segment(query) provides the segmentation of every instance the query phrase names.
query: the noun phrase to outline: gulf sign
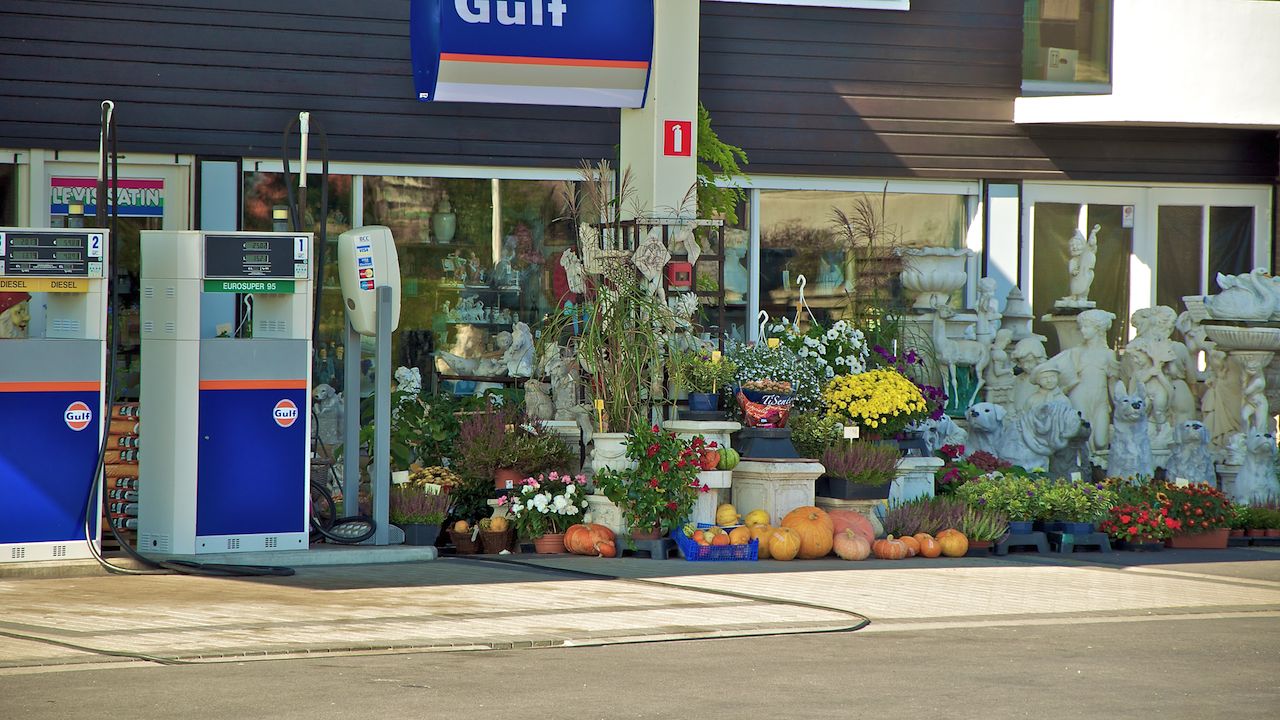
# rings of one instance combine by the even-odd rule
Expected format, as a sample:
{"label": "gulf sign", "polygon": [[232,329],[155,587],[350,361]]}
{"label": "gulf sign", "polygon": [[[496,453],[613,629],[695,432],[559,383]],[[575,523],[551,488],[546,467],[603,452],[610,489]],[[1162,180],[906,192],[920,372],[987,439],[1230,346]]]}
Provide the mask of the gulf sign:
{"label": "gulf sign", "polygon": [[291,427],[299,417],[299,411],[296,405],[293,401],[286,398],[277,402],[273,409],[273,418],[278,427],[285,428]]}
{"label": "gulf sign", "polygon": [[416,92],[420,101],[507,103],[620,108],[643,107],[653,54],[654,0],[411,0],[411,42]]}
{"label": "gulf sign", "polygon": [[91,423],[93,415],[92,410],[83,402],[77,401],[70,404],[64,412],[64,421],[69,428],[76,432],[84,431]]}

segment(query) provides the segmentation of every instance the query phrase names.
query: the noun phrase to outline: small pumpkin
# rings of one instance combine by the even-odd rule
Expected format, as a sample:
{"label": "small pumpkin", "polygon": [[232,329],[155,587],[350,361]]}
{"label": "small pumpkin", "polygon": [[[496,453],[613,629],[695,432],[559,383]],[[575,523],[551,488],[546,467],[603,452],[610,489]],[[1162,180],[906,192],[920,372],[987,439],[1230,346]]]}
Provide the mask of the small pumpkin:
{"label": "small pumpkin", "polygon": [[812,559],[824,557],[832,551],[834,531],[831,519],[825,511],[814,506],[802,506],[793,510],[783,518],[781,525],[796,531],[801,539],[801,545],[798,555],[801,559]]}
{"label": "small pumpkin", "polygon": [[933,537],[926,533],[919,533],[913,536],[918,543],[920,548],[919,552],[922,557],[929,558],[937,558],[941,553],[941,547],[937,540]]}
{"label": "small pumpkin", "polygon": [[733,504],[725,503],[717,507],[715,515],[715,525],[734,525],[739,524],[741,518]]}
{"label": "small pumpkin", "polygon": [[508,530],[510,526],[510,521],[504,516],[496,516],[491,519],[489,529],[490,532],[504,532]]}
{"label": "small pumpkin", "polygon": [[838,534],[847,528],[852,529],[867,539],[868,543],[873,543],[875,539],[875,530],[870,520],[860,512],[852,510],[833,510],[827,512],[832,521],[834,533]]}
{"label": "small pumpkin", "polygon": [[728,534],[730,544],[735,545],[745,545],[749,543],[751,539],[751,533],[749,528],[745,526],[739,526],[731,530]]}
{"label": "small pumpkin", "polygon": [[963,557],[967,552],[969,544],[966,536],[962,533],[956,530],[949,530],[939,534],[937,540],[940,546],[941,554],[947,557]]}
{"label": "small pumpkin", "polygon": [[789,527],[781,527],[773,530],[769,536],[769,555],[776,560],[788,561],[796,558],[801,548],[802,541],[800,533]]}
{"label": "small pumpkin", "polygon": [[902,542],[890,535],[884,539],[876,541],[872,547],[872,551],[876,558],[880,559],[895,560],[899,560],[907,557],[908,549],[906,545]]}
{"label": "small pumpkin", "polygon": [[713,546],[727,546],[731,544],[730,538],[728,534],[722,533],[713,537],[710,544]]}
{"label": "small pumpkin", "polygon": [[904,535],[897,539],[908,547],[908,557],[914,557],[920,553],[920,545],[918,540],[912,536]]}
{"label": "small pumpkin", "polygon": [[771,559],[769,538],[774,529],[768,523],[751,525],[749,528],[750,537],[758,541],[758,559],[766,560]]}
{"label": "small pumpkin", "polygon": [[771,519],[768,513],[762,509],[756,509],[748,513],[744,519],[744,524],[748,526],[755,525],[771,525]]}
{"label": "small pumpkin", "polygon": [[847,528],[841,532],[834,534],[833,547],[836,555],[844,560],[858,561],[867,559],[871,553],[871,545],[865,537],[849,528]]}
{"label": "small pumpkin", "polygon": [[452,529],[454,532],[461,533],[466,533],[471,531],[471,527],[466,520],[458,520],[453,524]]}

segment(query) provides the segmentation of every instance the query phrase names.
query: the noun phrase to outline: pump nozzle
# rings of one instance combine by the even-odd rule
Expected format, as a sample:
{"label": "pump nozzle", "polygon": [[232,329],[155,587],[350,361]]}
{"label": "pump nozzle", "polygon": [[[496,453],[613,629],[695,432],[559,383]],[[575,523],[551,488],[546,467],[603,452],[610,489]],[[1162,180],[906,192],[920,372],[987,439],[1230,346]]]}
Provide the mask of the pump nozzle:
{"label": "pump nozzle", "polygon": [[307,188],[307,177],[309,128],[310,112],[303,111],[299,113],[300,131],[301,136],[300,151],[299,189],[303,189]]}

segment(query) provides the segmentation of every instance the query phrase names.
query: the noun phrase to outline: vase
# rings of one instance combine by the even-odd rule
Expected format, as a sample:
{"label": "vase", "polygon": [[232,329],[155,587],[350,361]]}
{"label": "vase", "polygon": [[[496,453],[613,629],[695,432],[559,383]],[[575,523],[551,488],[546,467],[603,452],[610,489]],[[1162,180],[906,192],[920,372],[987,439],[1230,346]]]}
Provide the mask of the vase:
{"label": "vase", "polygon": [[431,227],[437,243],[448,243],[452,241],[456,233],[457,227],[457,218],[452,208],[447,192],[443,196],[436,211],[431,219]]}
{"label": "vase", "polygon": [[564,541],[564,533],[548,533],[534,539],[535,551],[540,554],[557,554],[566,552]]}
{"label": "vase", "polygon": [[1010,521],[1008,531],[1012,535],[1026,535],[1033,532],[1033,521]]}
{"label": "vase", "polygon": [[692,412],[714,412],[719,410],[720,398],[718,393],[691,392],[688,394],[689,410]]}
{"label": "vase", "polygon": [[646,530],[631,530],[630,537],[636,541],[652,541],[660,539],[663,535],[661,529],[656,527]]}
{"label": "vase", "polygon": [[502,490],[509,490],[514,489],[519,482],[524,478],[523,473],[517,470],[509,468],[500,468],[495,470],[494,479],[494,483],[495,489]]}
{"label": "vase", "polygon": [[968,277],[967,264],[969,257],[973,254],[971,250],[933,247],[900,249],[896,251],[903,257],[904,268],[901,272],[902,286],[912,294],[912,307],[917,310],[930,310],[948,303],[952,294],[963,287]]}
{"label": "vase", "polygon": [[1225,549],[1228,544],[1229,529],[1225,528],[1219,528],[1197,533],[1182,533],[1176,534],[1167,541],[1167,546],[1173,549]]}
{"label": "vase", "polygon": [[405,545],[420,546],[431,546],[435,544],[441,528],[440,524],[410,524],[406,523],[397,525],[405,532]]}
{"label": "vase", "polygon": [[592,438],[593,448],[591,456],[591,467],[594,472],[605,470],[619,471],[634,468],[636,464],[627,458],[625,444],[627,433],[595,433]]}

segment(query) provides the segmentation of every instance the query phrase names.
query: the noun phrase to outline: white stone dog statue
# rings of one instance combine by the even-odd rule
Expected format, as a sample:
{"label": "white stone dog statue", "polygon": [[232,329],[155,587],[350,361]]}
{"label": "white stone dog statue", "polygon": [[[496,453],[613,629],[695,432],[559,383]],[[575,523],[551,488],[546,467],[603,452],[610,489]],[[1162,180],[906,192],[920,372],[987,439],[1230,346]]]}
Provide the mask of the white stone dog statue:
{"label": "white stone dog statue", "polygon": [[1166,468],[1166,478],[1171,482],[1183,479],[1193,483],[1205,483],[1216,486],[1216,474],[1213,456],[1209,449],[1209,436],[1207,427],[1201,421],[1194,420],[1182,422],[1175,430],[1176,442]]}
{"label": "white stone dog statue", "polygon": [[931,419],[925,420],[919,424],[919,428],[922,432],[930,456],[936,454],[940,448],[946,445],[965,445],[967,440],[966,432],[949,417],[945,416],[937,420]]}
{"label": "white stone dog statue", "polygon": [[1277,447],[1274,436],[1269,433],[1263,433],[1255,430],[1245,434],[1246,456],[1235,481],[1233,500],[1238,503],[1261,504],[1273,501],[1280,497],[1280,489],[1277,485],[1275,470]]}
{"label": "white stone dog statue", "polygon": [[971,453],[981,451],[997,456],[1004,441],[1004,429],[1003,425],[1006,414],[1005,408],[998,404],[983,402],[972,405],[966,412],[969,428],[966,450]]}
{"label": "white stone dog statue", "polygon": [[1011,424],[1005,429],[1003,444],[998,455],[1009,463],[1028,469],[1048,469],[1051,455],[1068,447],[1081,432],[1084,421],[1082,414],[1064,400],[1059,402],[1052,402],[1034,407],[1014,417]]}
{"label": "white stone dog statue", "polygon": [[1117,381],[1113,388],[1112,430],[1107,470],[1108,477],[1132,479],[1154,476],[1154,464],[1148,427],[1149,406],[1144,386],[1139,381],[1131,394],[1121,381]]}

